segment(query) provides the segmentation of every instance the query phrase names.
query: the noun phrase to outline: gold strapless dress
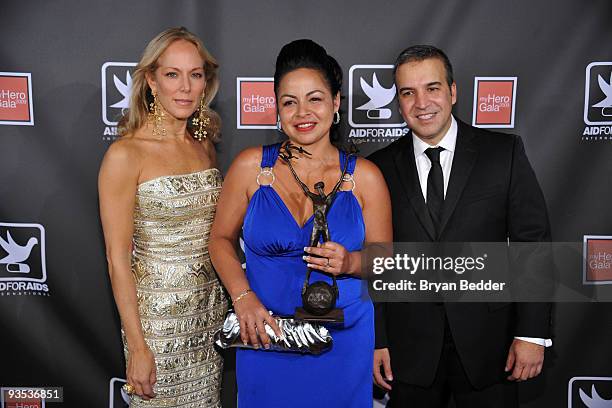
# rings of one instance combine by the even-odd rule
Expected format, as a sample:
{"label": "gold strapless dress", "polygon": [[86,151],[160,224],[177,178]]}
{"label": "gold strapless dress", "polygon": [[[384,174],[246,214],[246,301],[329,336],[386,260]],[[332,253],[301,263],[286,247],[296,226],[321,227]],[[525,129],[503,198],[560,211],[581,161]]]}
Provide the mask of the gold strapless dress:
{"label": "gold strapless dress", "polygon": [[[143,183],[138,186],[134,216],[134,247],[132,259],[132,272],[136,282],[139,311],[145,339],[155,357],[157,370],[156,397],[148,401],[132,396],[131,407],[220,407],[220,386],[223,362],[213,345],[213,335],[222,325],[227,306],[227,298],[213,268],[208,251],[208,239],[223,178],[217,169],[208,169],[197,173],[160,177]],[[126,362],[129,358],[126,340],[123,336]]]}

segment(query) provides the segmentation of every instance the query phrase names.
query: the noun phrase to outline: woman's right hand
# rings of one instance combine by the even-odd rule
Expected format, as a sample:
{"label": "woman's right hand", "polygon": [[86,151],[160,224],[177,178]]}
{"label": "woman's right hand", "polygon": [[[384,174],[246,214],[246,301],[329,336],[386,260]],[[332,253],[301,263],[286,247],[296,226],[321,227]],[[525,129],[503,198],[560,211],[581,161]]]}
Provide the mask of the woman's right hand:
{"label": "woman's right hand", "polygon": [[250,343],[255,349],[259,348],[261,342],[265,349],[269,349],[271,341],[265,330],[265,324],[268,324],[274,331],[278,337],[282,337],[282,333],[275,320],[269,313],[256,296],[254,292],[250,292],[234,303],[234,309],[238,318],[240,326],[240,333],[242,341],[245,345]]}
{"label": "woman's right hand", "polygon": [[127,370],[127,382],[133,386],[135,390],[135,393],[145,400],[148,400],[156,396],[154,395],[153,386],[156,382],[156,366],[154,356],[151,350],[147,347],[133,351],[130,351],[129,356]]}

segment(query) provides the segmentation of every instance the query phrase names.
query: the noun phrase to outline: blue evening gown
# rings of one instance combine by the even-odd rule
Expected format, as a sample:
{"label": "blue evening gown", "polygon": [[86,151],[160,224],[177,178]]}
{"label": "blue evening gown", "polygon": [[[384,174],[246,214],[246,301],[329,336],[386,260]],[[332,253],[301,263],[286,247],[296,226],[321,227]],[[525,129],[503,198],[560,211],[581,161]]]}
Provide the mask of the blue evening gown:
{"label": "blue evening gown", "polygon": [[[339,291],[338,307],[344,310],[345,324],[339,327],[328,326],[334,342],[332,349],[318,356],[260,350],[239,349],[237,354],[238,408],[298,407],[347,408],[372,407],[372,371],[374,343],[373,307],[367,293],[362,293],[361,279],[347,277],[338,279]],[[265,307],[279,315],[294,315],[296,307],[301,306],[301,291],[307,268],[302,258],[304,254],[303,248],[309,244],[313,220],[312,216],[303,226],[298,225],[285,204],[272,186],[261,186],[252,196],[244,218],[243,231],[248,279],[251,287]],[[365,237],[365,227],[360,206],[352,191],[339,191],[329,211],[327,218],[332,241],[340,243],[349,251],[361,250]],[[262,167],[273,167],[278,157],[280,144],[263,146]],[[314,270],[310,281],[325,280],[331,283],[331,278]],[[350,156],[347,174],[352,174],[355,168],[356,156]],[[340,162],[342,168],[348,156],[340,150]]]}

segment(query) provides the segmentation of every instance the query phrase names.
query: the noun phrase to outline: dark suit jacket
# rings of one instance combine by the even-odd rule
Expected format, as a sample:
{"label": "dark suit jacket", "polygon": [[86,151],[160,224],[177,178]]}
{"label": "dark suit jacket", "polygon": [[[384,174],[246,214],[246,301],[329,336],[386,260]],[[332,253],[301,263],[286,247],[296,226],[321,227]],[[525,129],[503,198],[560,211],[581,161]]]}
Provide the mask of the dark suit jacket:
{"label": "dark suit jacket", "polygon": [[[450,178],[443,207],[442,226],[438,237],[434,236],[434,229],[420,188],[413,150],[412,133],[408,134],[390,145],[374,153],[369,157],[382,171],[391,194],[394,238],[394,242],[428,242],[432,241],[465,242],[504,242],[509,238],[512,242],[550,241],[550,228],[544,198],[519,137],[475,128],[457,120],[458,131]],[[388,303],[376,305],[376,348],[389,347],[395,380],[426,387],[433,382],[442,349],[444,332],[444,314],[446,314],[457,351],[472,385],[481,388],[497,382],[505,376],[503,371],[509,347],[514,336],[550,338],[550,304],[537,303]]]}

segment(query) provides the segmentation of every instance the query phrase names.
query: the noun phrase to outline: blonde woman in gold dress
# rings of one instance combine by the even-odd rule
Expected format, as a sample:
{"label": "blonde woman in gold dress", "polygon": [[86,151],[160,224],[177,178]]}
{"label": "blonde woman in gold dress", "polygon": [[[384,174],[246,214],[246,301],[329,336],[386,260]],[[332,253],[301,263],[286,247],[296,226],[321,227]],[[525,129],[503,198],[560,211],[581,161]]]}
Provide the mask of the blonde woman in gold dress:
{"label": "blonde woman in gold dress", "polygon": [[212,335],[222,324],[227,305],[223,290],[212,267],[208,251],[208,238],[222,181],[221,173],[216,169],[214,142],[219,129],[218,116],[207,106],[218,90],[217,64],[198,38],[184,28],[172,28],[161,33],[148,44],[132,77],[132,94],[129,108],[119,124],[121,137],[108,149],[101,166],[99,177],[100,212],[104,233],[110,278],[116,303],[121,319],[126,365],[126,390],[130,395],[132,407],[218,407],[222,361],[213,346]]}

